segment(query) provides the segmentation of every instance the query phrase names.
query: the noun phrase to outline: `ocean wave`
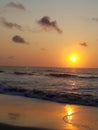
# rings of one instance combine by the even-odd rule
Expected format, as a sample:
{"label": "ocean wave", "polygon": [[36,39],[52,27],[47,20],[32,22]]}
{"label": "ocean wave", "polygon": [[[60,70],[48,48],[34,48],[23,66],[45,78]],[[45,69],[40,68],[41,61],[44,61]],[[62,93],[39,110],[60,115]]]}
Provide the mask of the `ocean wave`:
{"label": "ocean wave", "polygon": [[25,72],[14,72],[15,75],[33,75],[35,73],[31,72],[32,73]]}
{"label": "ocean wave", "polygon": [[90,76],[86,75],[85,76],[73,74],[63,73],[51,73],[47,75],[50,76],[58,78],[82,78],[89,79],[94,78],[98,78],[98,76],[96,76],[88,75]]}
{"label": "ocean wave", "polygon": [[95,75],[91,74],[92,75],[88,74],[82,74],[84,75],[80,74],[67,73],[63,73],[56,70],[50,70],[52,69],[48,70],[47,70],[43,72],[31,71],[8,71],[0,70],[0,73],[5,73],[5,75],[8,74],[12,75],[23,76],[28,75],[29,76],[38,75],[36,76],[40,75],[41,77],[41,75],[53,77],[58,78],[74,78],[89,79],[97,79],[98,78],[98,74]]}
{"label": "ocean wave", "polygon": [[29,90],[21,88],[10,87],[8,88],[1,87],[0,89],[0,93],[5,94],[16,95],[23,96],[31,98],[37,98],[41,99],[48,100],[61,103],[75,104],[82,105],[94,106],[98,107],[98,99],[94,97],[91,95],[87,94],[83,94],[69,93],[63,93],[62,91],[62,93],[50,91],[36,90],[38,89]]}
{"label": "ocean wave", "polygon": [[77,77],[79,76],[75,75],[64,73],[50,73],[49,76],[60,78],[62,78],[73,77]]}
{"label": "ocean wave", "polygon": [[4,71],[0,70],[0,73],[4,73]]}

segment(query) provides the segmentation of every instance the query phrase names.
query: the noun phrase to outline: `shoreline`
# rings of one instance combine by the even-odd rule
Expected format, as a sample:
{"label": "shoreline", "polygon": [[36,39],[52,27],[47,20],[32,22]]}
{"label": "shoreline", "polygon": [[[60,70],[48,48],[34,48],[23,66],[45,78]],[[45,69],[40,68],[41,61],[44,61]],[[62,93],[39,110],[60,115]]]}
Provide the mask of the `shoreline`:
{"label": "shoreline", "polygon": [[79,105],[74,105],[66,104],[56,103],[49,101],[36,99],[32,99],[19,96],[15,96],[7,95],[0,94],[0,129],[25,130],[67,130],[77,130],[75,129],[82,130],[97,130],[98,128],[98,122],[97,124],[98,118],[98,108],[94,107],[85,106]]}
{"label": "shoreline", "polygon": [[31,93],[31,91],[26,92],[26,90],[24,89],[16,89],[14,88],[10,89],[10,91],[7,90],[2,88],[0,91],[0,95],[16,96],[23,98],[35,99],[40,100],[48,101],[56,103],[66,104],[79,105],[93,107],[97,107],[98,109],[98,101],[97,101],[98,99],[93,97],[93,96],[86,94],[84,94],[80,95],[82,94],[66,93],[62,94],[56,93],[49,93],[39,90],[34,89]]}

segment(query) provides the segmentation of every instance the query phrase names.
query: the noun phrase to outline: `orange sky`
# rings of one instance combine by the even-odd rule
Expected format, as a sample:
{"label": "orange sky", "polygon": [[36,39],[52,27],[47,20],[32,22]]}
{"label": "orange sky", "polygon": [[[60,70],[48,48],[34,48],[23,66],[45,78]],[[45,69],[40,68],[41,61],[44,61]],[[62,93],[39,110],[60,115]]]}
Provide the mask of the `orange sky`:
{"label": "orange sky", "polygon": [[[61,67],[83,67],[98,68],[98,37],[97,39],[98,31],[98,0],[91,1],[93,0],[59,0],[53,1],[47,0],[35,0],[37,1],[29,0],[26,1],[22,0],[20,2],[17,0],[0,0],[0,65],[7,65],[37,66]],[[77,55],[77,60],[74,64],[70,59],[70,55]]]}

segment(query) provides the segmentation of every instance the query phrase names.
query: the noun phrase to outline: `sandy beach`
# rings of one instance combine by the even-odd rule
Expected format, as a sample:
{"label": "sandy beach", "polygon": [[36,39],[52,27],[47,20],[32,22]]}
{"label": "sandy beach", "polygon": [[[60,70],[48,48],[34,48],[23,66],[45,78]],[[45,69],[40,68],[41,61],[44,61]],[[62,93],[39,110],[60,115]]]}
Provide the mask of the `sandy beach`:
{"label": "sandy beach", "polygon": [[47,130],[49,129],[40,128],[28,127],[22,127],[10,125],[1,123],[0,125],[0,129],[3,130],[14,130],[12,129],[17,130]]}
{"label": "sandy beach", "polygon": [[75,105],[61,104],[43,100],[33,99],[23,97],[15,96],[4,95],[0,94],[0,130],[7,129],[22,130],[45,130],[43,129],[50,130],[54,129],[57,130],[98,130],[98,122],[97,124],[98,118],[98,108],[94,107],[81,106]]}

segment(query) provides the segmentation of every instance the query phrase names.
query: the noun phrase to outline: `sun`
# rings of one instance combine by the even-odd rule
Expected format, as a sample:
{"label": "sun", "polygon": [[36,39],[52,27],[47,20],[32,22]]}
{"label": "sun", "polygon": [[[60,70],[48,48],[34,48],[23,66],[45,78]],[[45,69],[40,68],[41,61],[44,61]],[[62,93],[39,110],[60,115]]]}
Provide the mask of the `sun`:
{"label": "sun", "polygon": [[80,59],[81,59],[80,55],[76,53],[70,53],[69,51],[69,54],[67,54],[64,60],[65,60],[65,66],[75,68],[79,67],[80,63]]}
{"label": "sun", "polygon": [[77,56],[73,55],[73,57],[72,55],[70,59],[72,62],[76,62],[77,60]]}

